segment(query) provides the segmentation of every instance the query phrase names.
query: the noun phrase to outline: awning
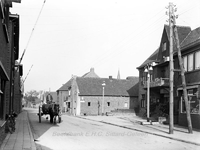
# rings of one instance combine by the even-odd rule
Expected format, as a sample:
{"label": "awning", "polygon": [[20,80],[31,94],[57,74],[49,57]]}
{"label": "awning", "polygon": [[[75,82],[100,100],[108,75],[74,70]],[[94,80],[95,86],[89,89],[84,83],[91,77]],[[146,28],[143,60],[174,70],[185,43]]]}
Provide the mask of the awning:
{"label": "awning", "polygon": [[7,74],[6,70],[4,68],[2,63],[1,62],[0,60],[0,78],[5,79],[3,80],[9,81],[9,76]]}

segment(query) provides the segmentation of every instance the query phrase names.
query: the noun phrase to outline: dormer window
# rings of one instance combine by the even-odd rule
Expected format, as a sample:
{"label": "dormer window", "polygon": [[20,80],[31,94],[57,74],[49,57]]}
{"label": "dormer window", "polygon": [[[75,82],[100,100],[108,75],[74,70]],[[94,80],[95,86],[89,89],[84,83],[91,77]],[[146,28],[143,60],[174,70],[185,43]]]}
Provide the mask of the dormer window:
{"label": "dormer window", "polygon": [[167,46],[166,42],[163,42],[162,49],[162,51],[165,51],[167,47]]}

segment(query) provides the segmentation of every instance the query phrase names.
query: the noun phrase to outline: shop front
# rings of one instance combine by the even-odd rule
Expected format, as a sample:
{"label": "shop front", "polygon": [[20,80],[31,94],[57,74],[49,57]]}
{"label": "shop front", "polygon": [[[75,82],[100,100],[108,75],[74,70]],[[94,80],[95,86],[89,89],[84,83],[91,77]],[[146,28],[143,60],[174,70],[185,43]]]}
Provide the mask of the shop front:
{"label": "shop front", "polygon": [[[200,97],[200,85],[195,85],[191,86],[188,86],[186,87],[188,95],[188,100],[190,113],[191,117],[192,127],[198,129],[200,129]],[[183,94],[183,89],[181,88],[179,88],[177,89],[180,100],[179,107],[179,125],[188,127],[186,126],[188,125],[187,122],[186,111],[185,102]]]}

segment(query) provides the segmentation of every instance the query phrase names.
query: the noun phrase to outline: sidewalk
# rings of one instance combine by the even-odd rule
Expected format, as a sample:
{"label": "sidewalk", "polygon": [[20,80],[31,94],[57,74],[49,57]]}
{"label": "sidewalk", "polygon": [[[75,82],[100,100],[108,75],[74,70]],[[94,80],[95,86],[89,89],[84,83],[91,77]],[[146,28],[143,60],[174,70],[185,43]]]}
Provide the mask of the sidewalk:
{"label": "sidewalk", "polygon": [[29,123],[27,113],[27,111],[23,110],[18,116],[16,119],[16,131],[13,133],[12,134],[8,133],[2,144],[0,148],[0,150],[25,150],[23,149],[30,150],[36,150],[36,148],[33,137]]}
{"label": "sidewalk", "polygon": [[179,141],[196,145],[200,146],[200,132],[198,131],[194,131],[193,129],[193,134],[189,134],[187,128],[184,128],[179,126],[175,126],[174,128],[174,132],[173,134],[169,134],[169,125],[158,124],[148,125],[141,125],[141,122],[147,121],[145,120],[136,116],[76,116],[83,119],[86,119],[100,122],[108,124],[125,128],[141,132],[154,135],[163,137]]}

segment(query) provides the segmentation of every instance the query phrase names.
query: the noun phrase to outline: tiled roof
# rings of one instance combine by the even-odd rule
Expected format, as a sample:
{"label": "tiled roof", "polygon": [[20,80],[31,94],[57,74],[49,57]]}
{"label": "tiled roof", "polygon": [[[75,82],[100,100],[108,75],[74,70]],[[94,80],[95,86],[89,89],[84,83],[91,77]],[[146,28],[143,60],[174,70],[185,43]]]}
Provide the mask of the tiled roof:
{"label": "tiled roof", "polygon": [[99,76],[94,72],[94,68],[92,68],[91,67],[90,72],[87,73],[82,76],[82,77],[87,78],[87,77],[92,78],[99,78]]}
{"label": "tiled roof", "polygon": [[[191,31],[191,27],[187,26],[176,26],[177,28],[179,40],[180,43],[184,40]],[[170,30],[169,25],[165,25],[164,27],[167,33],[168,37],[169,40],[169,38]]]}
{"label": "tiled roof", "polygon": [[200,40],[200,27],[199,27],[195,29],[190,32],[187,37],[183,40],[181,44],[181,48],[185,48],[183,47],[194,44]]}
{"label": "tiled roof", "polygon": [[[175,26],[177,27],[179,40],[180,44],[182,41],[184,45],[184,43],[187,43],[187,41],[192,41],[190,40],[192,39],[188,40],[190,39],[187,40],[187,37],[190,38],[189,34],[191,34],[191,28],[187,26]],[[147,64],[154,61],[157,61],[157,55],[159,51],[159,47],[156,51],[154,51],[152,55],[142,63],[143,64],[136,68],[138,69],[142,68]],[[169,25],[164,25],[164,29],[166,32],[169,40],[169,34],[170,30]],[[190,36],[192,37],[195,36],[193,37],[197,36],[197,33],[199,33],[199,29],[198,32],[197,30],[193,36]],[[174,48],[173,48],[175,52],[177,50],[176,47],[175,43],[174,45]]]}
{"label": "tiled roof", "polygon": [[105,96],[138,96],[138,83],[139,79],[138,77],[134,77],[134,78],[128,80],[124,79],[118,80],[120,79],[96,78],[85,78],[77,77],[76,79],[79,89],[79,95],[81,96],[85,95],[90,96],[98,96],[102,95],[103,90],[102,83],[105,82]]}
{"label": "tiled roof", "polygon": [[60,87],[57,91],[64,91],[68,90],[71,85],[71,78],[70,80]]}

